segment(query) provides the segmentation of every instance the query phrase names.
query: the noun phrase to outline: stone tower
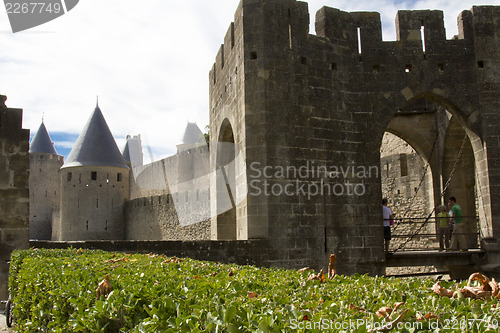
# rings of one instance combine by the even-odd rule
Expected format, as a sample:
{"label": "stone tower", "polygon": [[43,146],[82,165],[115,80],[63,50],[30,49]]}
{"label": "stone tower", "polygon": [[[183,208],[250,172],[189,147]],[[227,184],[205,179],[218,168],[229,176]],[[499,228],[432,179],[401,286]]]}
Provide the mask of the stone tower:
{"label": "stone tower", "polygon": [[141,134],[134,136],[127,135],[126,140],[126,144],[124,148],[122,153],[123,157],[127,163],[132,168],[139,167],[143,166],[143,154],[142,147]]}
{"label": "stone tower", "polygon": [[0,212],[0,299],[5,300],[7,296],[8,273],[9,267],[7,263],[13,250],[17,249],[28,248],[29,198],[28,182],[29,174],[29,160],[28,156],[29,138],[29,129],[22,129],[22,109],[10,108],[5,105],[6,96],[0,94]]}
{"label": "stone tower", "polygon": [[30,173],[29,177],[30,199],[30,224],[29,233],[30,239],[45,240],[51,240],[53,213],[58,210],[60,199],[60,178],[59,171],[64,162],[64,157],[58,155],[45,126],[43,120],[36,134],[31,141],[29,153],[30,157]]}
{"label": "stone tower", "polygon": [[[500,119],[499,69],[500,65],[500,6],[476,6],[462,12],[458,19],[458,36],[446,40],[442,11],[433,10],[399,11],[396,20],[396,41],[383,41],[380,14],[373,12],[347,12],[323,6],[315,15],[316,36],[309,33],[309,15],[307,3],[293,0],[242,0],[229,27],[210,73],[210,135],[218,143],[233,143],[240,149],[247,166],[237,167],[226,177],[236,184],[235,198],[245,197],[235,205],[236,214],[213,214],[212,225],[214,239],[272,239],[271,252],[277,258],[271,263],[287,267],[321,267],[331,253],[337,254],[337,271],[343,274],[359,273],[382,274],[385,262],[381,208],[380,147],[385,132],[396,133],[430,161],[435,199],[445,190],[442,179],[446,180],[462,147],[464,156],[453,182],[447,189],[446,196],[456,195],[466,214],[475,217],[473,192],[477,188],[479,222],[469,226],[479,229],[491,263],[500,259],[500,207],[497,203],[500,196],[500,142],[498,138]],[[217,171],[236,155],[229,149],[211,149],[211,171]],[[444,137],[436,138],[435,106],[443,108],[451,117]],[[211,200],[219,204],[225,185],[212,182]],[[422,99],[434,106],[425,112],[414,112]],[[441,140],[443,148],[432,154],[433,142]],[[249,184],[248,194],[241,190],[244,183]],[[237,232],[226,233],[228,226]]]}
{"label": "stone tower", "polygon": [[124,238],[124,221],[123,210],[125,202],[129,196],[129,169],[118,148],[98,105],[94,111],[61,169],[61,203],[59,240],[118,240]]}

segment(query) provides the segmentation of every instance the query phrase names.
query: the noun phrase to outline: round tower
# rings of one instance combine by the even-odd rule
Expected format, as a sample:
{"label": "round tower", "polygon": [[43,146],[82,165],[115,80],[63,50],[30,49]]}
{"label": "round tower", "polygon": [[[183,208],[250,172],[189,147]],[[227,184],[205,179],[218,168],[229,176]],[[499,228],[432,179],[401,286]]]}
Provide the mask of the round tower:
{"label": "round tower", "polygon": [[124,238],[124,205],[129,195],[129,169],[119,150],[100,109],[98,104],[61,169],[61,208],[60,212],[61,223],[59,232],[60,240],[118,240]]}
{"label": "round tower", "polygon": [[64,161],[64,157],[57,154],[43,120],[30,145],[29,155],[30,161],[29,187],[30,191],[29,207],[30,211],[29,226],[29,235],[30,239],[43,240],[51,240],[52,228],[52,222],[57,215],[60,199],[60,178],[59,171]]}

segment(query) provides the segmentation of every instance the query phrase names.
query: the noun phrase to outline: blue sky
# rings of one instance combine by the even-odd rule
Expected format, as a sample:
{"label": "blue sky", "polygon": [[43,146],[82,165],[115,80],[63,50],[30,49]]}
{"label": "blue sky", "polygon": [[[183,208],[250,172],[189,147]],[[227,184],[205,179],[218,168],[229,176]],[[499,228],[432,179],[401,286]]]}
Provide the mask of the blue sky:
{"label": "blue sky", "polygon": [[[66,155],[95,107],[96,97],[99,94],[99,104],[119,147],[123,147],[126,135],[142,134],[143,144],[150,146],[155,160],[173,154],[176,144],[180,143],[187,121],[196,122],[202,130],[208,122],[208,74],[238,4],[238,0],[155,0],[141,1],[119,0],[81,0],[75,8],[65,15],[46,24],[20,33],[12,34],[6,13],[0,11],[0,94],[8,95],[7,106],[24,108],[24,126],[34,133],[40,124],[43,114],[45,124],[60,154]],[[381,13],[384,40],[395,40],[394,20],[398,9],[439,9],[444,11],[448,39],[457,33],[456,18],[461,11],[482,4],[500,4],[500,0],[464,0],[448,1],[438,0],[396,1],[308,0],[311,22],[310,33],[314,33],[314,16],[316,11],[324,5],[347,11],[377,11]],[[146,163],[150,156],[145,148]]]}

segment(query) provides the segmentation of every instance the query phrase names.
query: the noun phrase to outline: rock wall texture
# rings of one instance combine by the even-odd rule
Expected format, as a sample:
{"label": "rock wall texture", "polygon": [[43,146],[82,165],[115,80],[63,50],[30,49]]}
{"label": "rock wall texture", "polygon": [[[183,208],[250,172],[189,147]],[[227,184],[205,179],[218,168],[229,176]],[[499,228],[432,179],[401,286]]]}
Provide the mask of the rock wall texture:
{"label": "rock wall texture", "polygon": [[[292,0],[272,1],[242,0],[237,10],[210,72],[210,133],[220,142],[234,142],[239,148],[247,165],[232,172],[236,182],[235,197],[244,196],[236,205],[234,216],[218,215],[212,221],[213,237],[240,239],[266,238],[274,240],[271,245],[281,259],[279,264],[288,267],[310,266],[319,267],[333,251],[337,256],[341,273],[365,272],[378,275],[384,271],[384,258],[380,202],[382,195],[381,174],[346,173],[336,178],[323,171],[317,172],[311,166],[358,168],[380,167],[380,148],[384,134],[388,130],[404,139],[432,164],[434,200],[438,201],[443,185],[440,180],[448,176],[462,140],[453,138],[466,132],[470,154],[462,170],[476,180],[483,194],[479,211],[482,231],[486,238],[500,233],[500,216],[491,204],[500,194],[496,174],[500,169],[497,162],[500,145],[496,124],[500,123],[499,37],[500,6],[479,6],[463,11],[459,17],[459,35],[450,40],[446,39],[442,11],[433,10],[399,11],[396,19],[397,41],[382,41],[380,14],[372,12],[346,12],[325,6],[316,13],[316,35],[309,34],[309,15],[306,3]],[[436,134],[435,107],[414,111],[421,101],[437,105],[450,113],[461,132],[445,131],[438,154],[430,154]],[[457,193],[462,203],[474,202],[469,180],[452,183],[447,194]],[[226,154],[211,150],[211,169],[216,170]],[[279,169],[299,169],[308,168],[307,174],[279,173]],[[211,196],[217,204],[222,187],[213,186]],[[245,195],[240,185],[253,183],[252,191]],[[348,183],[358,185],[358,193],[349,194]],[[222,232],[233,224],[232,236]],[[317,189],[329,189],[327,195]]]}
{"label": "rock wall texture", "polygon": [[10,253],[15,249],[28,248],[29,206],[29,157],[28,153],[29,143],[29,130],[22,128],[22,110],[5,107],[6,96],[0,95],[0,213],[0,299],[5,300],[7,296],[8,268],[7,261],[10,257]]}

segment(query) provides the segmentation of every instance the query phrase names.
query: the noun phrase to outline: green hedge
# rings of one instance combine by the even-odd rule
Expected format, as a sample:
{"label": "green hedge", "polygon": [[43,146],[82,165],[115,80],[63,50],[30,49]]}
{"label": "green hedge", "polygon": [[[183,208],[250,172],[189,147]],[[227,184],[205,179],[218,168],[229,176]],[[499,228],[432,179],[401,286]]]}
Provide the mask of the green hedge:
{"label": "green hedge", "polygon": [[[15,306],[16,329],[20,332],[207,332],[267,332],[296,331],[319,332],[328,331],[367,332],[370,327],[379,327],[385,324],[375,313],[382,306],[392,306],[397,302],[405,302],[397,313],[406,313],[403,320],[393,332],[436,331],[436,325],[446,328],[445,332],[487,332],[487,322],[494,325],[498,317],[497,300],[451,299],[434,295],[431,290],[433,279],[403,279],[371,277],[360,275],[350,277],[338,276],[323,283],[317,280],[306,281],[311,271],[301,272],[271,268],[262,269],[249,266],[226,265],[187,259],[181,262],[158,256],[83,250],[36,250],[14,251],[12,258],[9,285]],[[96,288],[107,273],[113,290],[108,296],[97,299]],[[442,282],[443,287],[455,288],[452,282]],[[434,319],[428,314],[434,314],[440,319]],[[416,320],[427,315],[428,319]]]}

